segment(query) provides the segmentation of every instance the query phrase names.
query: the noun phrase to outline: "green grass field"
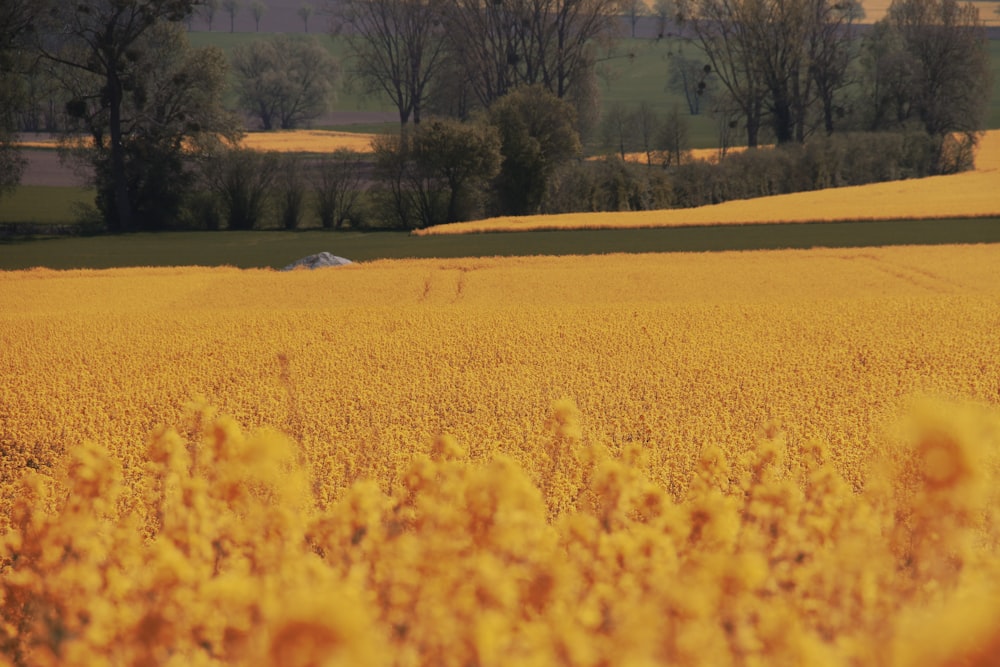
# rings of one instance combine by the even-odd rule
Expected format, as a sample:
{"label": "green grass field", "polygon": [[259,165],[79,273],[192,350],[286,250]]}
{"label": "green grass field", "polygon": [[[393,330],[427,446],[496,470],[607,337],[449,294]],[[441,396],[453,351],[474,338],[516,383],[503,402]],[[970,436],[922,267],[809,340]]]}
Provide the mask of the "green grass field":
{"label": "green grass field", "polygon": [[15,270],[41,266],[54,269],[127,267],[131,266],[228,265],[245,268],[260,267],[280,268],[305,255],[326,251],[357,261],[391,258],[598,254],[605,253],[686,252],[825,247],[863,247],[891,245],[1000,242],[1000,218],[977,219],[787,224],[622,230],[546,231],[536,232],[418,237],[398,232],[187,232],[0,242],[0,270]]}
{"label": "green grass field", "polygon": [[0,198],[0,223],[26,222],[48,224],[68,224],[76,221],[76,209],[78,205],[93,204],[94,192],[83,188],[67,187],[21,186],[11,194],[7,194]]}

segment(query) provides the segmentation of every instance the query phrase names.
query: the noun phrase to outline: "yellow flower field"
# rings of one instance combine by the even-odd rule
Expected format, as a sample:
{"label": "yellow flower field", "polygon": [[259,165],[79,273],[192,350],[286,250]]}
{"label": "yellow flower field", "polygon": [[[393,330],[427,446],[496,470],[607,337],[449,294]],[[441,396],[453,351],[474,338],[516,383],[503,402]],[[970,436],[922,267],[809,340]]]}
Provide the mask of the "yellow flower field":
{"label": "yellow flower field", "polygon": [[976,170],[960,174],[872,184],[726,202],[720,204],[688,209],[602,213],[580,213],[519,217],[506,217],[435,226],[413,232],[427,235],[514,231],[541,229],[601,229],[773,223],[778,222],[816,222],[846,220],[981,217],[1000,216],[1000,130],[985,132],[977,151]]}
{"label": "yellow flower field", "polygon": [[376,136],[372,134],[321,130],[287,130],[289,131],[255,132],[245,134],[241,143],[243,147],[259,150],[286,152],[304,152],[327,153],[342,149],[363,153],[372,152],[371,142]]}
{"label": "yellow flower field", "polygon": [[[333,152],[339,149],[344,149],[364,153],[372,151],[371,142],[375,134],[320,130],[289,130],[287,131],[253,132],[244,134],[240,145],[246,148],[269,151],[306,153],[310,152],[321,153]],[[18,142],[22,146],[28,148],[55,148],[58,144],[55,136],[42,139],[29,140]]]}
{"label": "yellow flower field", "polygon": [[309,272],[194,268],[0,272],[0,665],[733,665],[991,665],[1000,651],[1000,293],[998,245],[874,249],[371,262]]}

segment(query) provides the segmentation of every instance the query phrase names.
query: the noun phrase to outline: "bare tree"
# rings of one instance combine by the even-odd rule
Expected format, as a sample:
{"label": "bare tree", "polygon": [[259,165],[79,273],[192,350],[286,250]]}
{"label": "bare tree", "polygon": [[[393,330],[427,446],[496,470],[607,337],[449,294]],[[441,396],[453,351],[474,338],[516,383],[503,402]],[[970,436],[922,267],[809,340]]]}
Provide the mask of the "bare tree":
{"label": "bare tree", "polygon": [[667,90],[684,96],[690,115],[697,115],[701,113],[702,105],[712,94],[713,84],[712,67],[702,59],[688,57],[683,52],[679,51],[670,55],[667,83]]}
{"label": "bare tree", "polygon": [[237,92],[243,111],[259,119],[263,129],[292,129],[314,119],[326,110],[339,68],[332,56],[315,38],[296,38],[289,35],[276,35],[268,39],[256,40],[236,48],[232,57],[232,68],[236,75]]}
{"label": "bare tree", "polygon": [[428,0],[342,0],[332,6],[334,34],[344,34],[351,52],[351,74],[363,82],[370,93],[385,93],[397,109],[401,126],[405,127],[408,123],[419,124],[433,80],[446,61],[440,13],[437,4]]}
{"label": "bare tree", "polygon": [[622,0],[620,7],[623,13],[628,20],[630,25],[630,37],[636,38],[637,26],[640,18],[650,14],[650,9],[645,0]]}
{"label": "bare tree", "polygon": [[213,25],[215,16],[219,9],[221,0],[201,0],[200,5],[200,11],[206,21],[209,32],[213,31]]}
{"label": "bare tree", "polygon": [[456,222],[481,213],[482,194],[490,180],[499,173],[501,164],[500,137],[495,127],[484,122],[468,122],[436,119],[423,125],[413,134],[408,156],[413,163],[412,185],[418,204],[419,217],[423,225]]}
{"label": "bare tree", "polygon": [[680,166],[689,152],[690,146],[690,132],[687,120],[682,114],[678,106],[674,104],[668,112],[659,129],[656,139],[657,146],[664,152],[664,164],[668,166],[673,165]]}
{"label": "bare tree", "polygon": [[304,3],[297,9],[297,14],[304,24],[304,32],[309,33],[309,21],[313,14],[314,10],[313,4]]}
{"label": "bare tree", "polygon": [[670,32],[669,30],[676,21],[678,12],[677,4],[675,0],[655,0],[652,8],[653,14],[656,18],[657,30],[657,39],[662,39],[669,36]]}
{"label": "bare tree", "polygon": [[234,33],[235,19],[236,16],[242,8],[242,4],[241,0],[222,0],[222,7],[230,17],[230,32]]}
{"label": "bare tree", "polygon": [[311,178],[315,200],[316,212],[324,229],[340,228],[347,222],[353,220],[357,214],[357,204],[362,192],[362,173],[363,161],[361,155],[344,149],[340,149],[321,158],[312,171]]}
{"label": "bare tree", "polygon": [[601,135],[605,147],[614,149],[623,161],[627,156],[637,148],[637,138],[633,115],[621,102],[612,105],[602,117],[601,126]]}
{"label": "bare tree", "polygon": [[657,133],[662,121],[647,101],[642,101],[633,113],[633,119],[638,146],[645,155],[647,166],[652,166],[654,154],[657,149]]}
{"label": "bare tree", "polygon": [[[822,114],[823,128],[828,135],[834,133],[836,120],[846,114],[845,108],[840,99],[843,92],[856,82],[849,74],[856,56],[856,49],[853,45],[857,38],[854,28],[864,17],[865,13],[860,0],[844,0],[840,3],[832,5],[820,4],[815,5],[822,14],[814,17],[815,25],[809,36],[808,49],[809,71]],[[801,128],[805,125],[800,123],[800,133],[798,139],[802,139]]]}
{"label": "bare tree", "polygon": [[285,154],[278,157],[276,167],[276,176],[274,184],[279,221],[283,228],[289,230],[297,229],[301,222],[306,206],[307,185],[304,176],[304,168],[301,157]]}
{"label": "bare tree", "polygon": [[560,98],[565,98],[575,83],[586,79],[583,73],[595,65],[595,42],[612,39],[616,32],[617,0],[498,0],[484,3],[479,0],[446,0],[445,20],[453,57],[465,65],[470,84],[481,105],[486,107],[518,86],[540,84]]}
{"label": "bare tree", "polygon": [[743,116],[747,137],[747,146],[754,147],[758,145],[763,112],[765,89],[761,74],[753,67],[755,46],[749,25],[754,19],[743,0],[680,0],[678,8],[679,17],[692,27],[712,69]]}
{"label": "bare tree", "polygon": [[844,87],[851,56],[852,24],[859,15],[856,2],[827,0],[681,0],[680,13],[693,31],[719,81],[744,114],[748,145],[757,146],[761,122],[769,120],[778,144],[803,139],[811,129],[811,113],[819,98],[831,117],[835,107],[834,95]]}
{"label": "bare tree", "polygon": [[251,12],[255,22],[255,31],[260,32],[260,23],[267,10],[267,4],[262,0],[254,0],[250,6]]}

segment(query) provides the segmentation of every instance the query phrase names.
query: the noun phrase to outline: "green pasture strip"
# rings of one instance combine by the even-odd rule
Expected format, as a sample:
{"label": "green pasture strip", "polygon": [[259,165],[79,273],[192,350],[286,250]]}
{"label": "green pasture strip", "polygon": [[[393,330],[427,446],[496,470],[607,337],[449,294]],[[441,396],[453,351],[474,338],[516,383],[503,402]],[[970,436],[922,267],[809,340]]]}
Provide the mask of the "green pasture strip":
{"label": "green pasture strip", "polygon": [[68,224],[76,221],[75,209],[77,205],[94,203],[94,191],[86,188],[71,187],[19,186],[12,194],[6,194],[0,197],[0,223],[35,223]]}
{"label": "green pasture strip", "polygon": [[668,252],[696,252],[825,247],[862,247],[896,245],[1000,243],[1000,218],[873,221],[857,222],[776,224],[615,230],[545,231],[416,237],[402,232],[200,232],[146,233],[116,236],[49,239],[0,243],[0,270],[15,270],[41,266],[56,269],[194,265],[280,268],[299,258],[324,250],[358,262],[386,258],[430,258]]}

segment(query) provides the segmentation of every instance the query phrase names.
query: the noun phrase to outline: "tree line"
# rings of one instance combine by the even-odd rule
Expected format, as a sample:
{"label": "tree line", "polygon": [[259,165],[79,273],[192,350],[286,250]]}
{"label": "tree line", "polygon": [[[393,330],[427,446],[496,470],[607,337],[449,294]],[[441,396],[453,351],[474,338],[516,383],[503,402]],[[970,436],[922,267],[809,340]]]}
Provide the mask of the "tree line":
{"label": "tree line", "polygon": [[[622,157],[643,152],[647,166],[666,167],[671,176],[641,176],[643,197],[582,197],[591,206],[635,207],[694,201],[673,187],[698,170],[686,166],[687,116],[708,111],[717,118],[723,150],[742,131],[745,145],[801,146],[841,132],[921,133],[927,140],[905,139],[928,165],[895,168],[896,173],[939,173],[966,165],[986,115],[991,71],[983,25],[974,6],[953,0],[894,0],[886,17],[862,33],[857,26],[864,12],[857,0],[660,0],[655,6],[661,41],[671,45],[664,81],[686,104],[659,118],[648,107],[611,107],[598,122],[597,66],[617,34],[620,11],[631,17],[639,10],[608,0],[337,0],[323,7],[331,32],[349,45],[350,60],[338,64],[318,41],[278,35],[238,47],[228,61],[218,48],[190,48],[183,28],[195,12],[215,12],[220,3],[191,0],[99,0],[69,4],[54,0],[0,0],[0,192],[15,186],[24,163],[13,140],[17,130],[60,129],[88,141],[66,142],[64,151],[89,171],[97,192],[97,214],[110,231],[164,228],[191,217],[206,193],[216,192],[215,207],[235,206],[209,176],[249,121],[263,129],[296,128],[321,115],[338,81],[346,76],[395,105],[402,133],[379,140],[365,170],[375,185],[378,216],[399,227],[415,227],[489,214],[523,214],[574,207],[566,199],[573,178],[582,184],[605,177],[610,192],[634,168],[580,163],[582,140],[597,126],[605,146]],[[222,99],[231,72],[240,109],[227,109]],[[235,156],[263,174],[269,170],[242,151]],[[229,226],[245,226],[247,217],[228,212]]]}

